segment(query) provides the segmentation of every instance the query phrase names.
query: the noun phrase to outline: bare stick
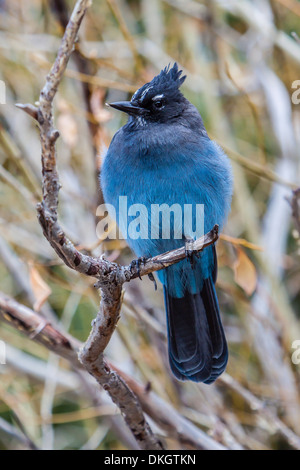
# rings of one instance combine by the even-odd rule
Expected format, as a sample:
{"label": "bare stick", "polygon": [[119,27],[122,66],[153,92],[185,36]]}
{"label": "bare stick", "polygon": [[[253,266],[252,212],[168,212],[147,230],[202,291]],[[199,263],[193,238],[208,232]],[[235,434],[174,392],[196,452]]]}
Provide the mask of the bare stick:
{"label": "bare stick", "polygon": [[[113,381],[117,379],[117,384],[119,388],[120,401],[127,405],[124,409],[120,408],[123,414],[131,411],[127,419],[131,421],[132,426],[136,426],[136,434],[142,433],[140,438],[142,438],[145,424],[139,403],[132,402],[132,393],[126,384],[129,383],[142,404],[145,410],[160,427],[181,442],[193,447],[201,449],[223,449],[224,447],[213,439],[200,430],[192,423],[178,413],[171,405],[166,403],[153,392],[145,392],[145,389],[132,378],[122,372],[112,364],[106,364],[101,362],[100,367],[105,367],[109,370],[103,372],[105,375],[109,374],[109,379],[106,377],[106,385],[114,387]],[[76,339],[71,336],[61,332],[49,323],[45,325],[43,317],[34,311],[18,302],[0,291],[0,320],[17,329],[34,341],[44,346],[49,350],[68,360],[78,371],[82,366],[78,359],[78,351],[81,344]],[[119,386],[120,376],[123,386],[121,389]],[[95,365],[98,373],[99,366]],[[99,383],[103,382],[100,376]],[[44,328],[40,327],[44,324]],[[130,401],[126,404],[126,400]],[[138,419],[142,420],[140,423]]]}
{"label": "bare stick", "polygon": [[78,350],[81,344],[73,338],[61,333],[48,322],[43,317],[24,305],[21,304],[12,298],[0,292],[0,319],[4,321],[32,339],[43,345],[48,349],[52,351],[76,365],[78,365],[78,361],[74,361],[74,351]]}
{"label": "bare stick", "polygon": [[[55,144],[60,133],[53,127],[53,114],[52,107],[54,98],[72,52],[79,28],[87,8],[90,4],[90,0],[78,0],[75,6],[61,43],[56,59],[47,77],[46,82],[41,92],[37,112],[29,105],[19,106],[32,117],[36,117],[39,124],[42,150],[43,198],[42,203],[38,205],[38,217],[45,236],[51,245],[66,265],[88,275],[97,275],[101,276],[110,271],[110,267],[106,261],[101,261],[84,255],[78,252],[73,245],[66,237],[57,220],[58,195],[60,187],[59,178],[56,166],[56,151]],[[120,310],[121,300],[122,282],[114,286],[109,285],[102,293],[100,311],[95,324],[100,325],[101,338],[107,338],[98,345],[92,344],[91,337],[80,355],[80,359],[87,369],[108,392],[113,400],[119,407],[122,412],[126,422],[141,448],[148,449],[162,449],[161,444],[153,434],[143,415],[142,409],[136,397],[121,378],[104,362],[102,353],[110,338],[113,330],[109,325],[116,325]]]}

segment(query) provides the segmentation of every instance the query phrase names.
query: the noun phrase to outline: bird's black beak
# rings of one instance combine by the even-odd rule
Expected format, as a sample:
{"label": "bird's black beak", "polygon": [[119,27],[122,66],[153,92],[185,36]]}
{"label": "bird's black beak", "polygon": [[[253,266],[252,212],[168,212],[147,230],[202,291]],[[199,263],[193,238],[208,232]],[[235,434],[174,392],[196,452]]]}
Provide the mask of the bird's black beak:
{"label": "bird's black beak", "polygon": [[122,101],[120,102],[108,103],[109,106],[116,109],[126,113],[130,115],[143,115],[149,111],[145,109],[138,106],[133,105],[131,102],[127,101]]}

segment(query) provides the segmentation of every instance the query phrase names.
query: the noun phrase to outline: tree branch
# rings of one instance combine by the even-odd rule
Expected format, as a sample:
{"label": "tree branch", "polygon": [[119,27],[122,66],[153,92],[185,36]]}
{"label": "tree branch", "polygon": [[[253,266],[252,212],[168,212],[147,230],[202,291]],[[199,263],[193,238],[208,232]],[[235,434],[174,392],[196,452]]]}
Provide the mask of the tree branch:
{"label": "tree branch", "polygon": [[[126,419],[131,426],[135,426],[135,436],[138,442],[143,438],[145,424],[140,403],[149,416],[163,429],[181,442],[198,449],[215,450],[224,449],[222,445],[207,435],[196,426],[178,413],[172,406],[159,397],[153,392],[146,392],[144,388],[133,379],[112,364],[105,363],[102,366],[102,359],[94,358],[101,360],[100,368],[106,367],[108,371],[103,371],[107,381],[103,386],[101,376],[100,382],[120,409],[123,415],[128,414]],[[49,323],[45,323],[43,317],[29,308],[21,304],[0,291],[0,320],[17,329],[31,339],[69,361],[77,370],[83,367],[78,358],[78,353],[81,343],[71,336],[63,334]],[[140,401],[132,401],[132,392],[128,387],[127,382]],[[114,393],[119,397],[122,406],[118,405],[113,398]],[[110,393],[110,388],[117,388],[116,392]],[[96,364],[96,375],[100,366]],[[120,388],[120,379],[123,384]]]}
{"label": "tree branch", "polygon": [[68,360],[78,367],[78,361],[74,360],[74,351],[78,350],[81,344],[73,338],[64,334],[62,334],[41,316],[26,306],[21,304],[12,298],[0,292],[0,319],[4,321],[32,339],[33,339],[55,353]]}
{"label": "tree branch", "polygon": [[[109,394],[114,402],[120,409],[128,425],[140,446],[145,449],[161,449],[162,445],[153,434],[143,415],[142,409],[135,395],[120,376],[110,368],[103,358],[103,353],[113,333],[120,315],[122,292],[123,283],[135,278],[167,267],[185,258],[185,247],[148,259],[140,268],[129,266],[120,266],[107,260],[86,255],[78,251],[73,244],[66,236],[57,220],[58,196],[60,186],[56,163],[56,141],[60,134],[53,126],[53,101],[74,46],[78,31],[86,10],[90,4],[90,0],[78,0],[75,6],[61,43],[56,59],[47,77],[46,82],[41,92],[37,109],[30,104],[18,106],[38,121],[40,128],[43,178],[42,182],[43,198],[41,203],[37,205],[38,217],[45,236],[55,251],[68,267],[89,276],[94,276],[97,280],[96,286],[101,288],[101,296],[100,309],[94,323],[89,337],[86,343],[79,352],[79,359],[88,371]],[[198,252],[218,239],[218,229],[216,225],[213,230],[195,242],[193,248]],[[49,325],[42,325],[44,332],[49,329]]]}
{"label": "tree branch", "polygon": [[[101,261],[79,253],[71,242],[66,237],[57,220],[58,195],[60,187],[59,178],[56,166],[56,151],[55,144],[60,133],[53,127],[53,112],[52,107],[54,98],[72,52],[79,28],[87,8],[91,4],[90,0],[78,0],[67,26],[55,61],[47,77],[46,82],[41,92],[37,112],[37,120],[40,126],[40,134],[42,151],[43,197],[42,203],[37,206],[39,220],[46,238],[57,253],[67,266],[87,275],[102,275],[110,269],[107,261]],[[141,407],[137,399],[121,378],[106,364],[100,351],[107,343],[112,333],[110,330],[106,341],[100,343],[100,347],[94,348],[98,356],[93,356],[94,361],[90,361],[91,356],[82,352],[79,357],[89,371],[108,392],[113,400],[118,406],[122,412],[126,422],[141,447],[145,449],[159,449],[163,447],[153,434],[143,415]],[[105,327],[111,322],[110,318],[114,316],[112,323],[115,325],[120,312],[122,283],[114,289],[109,288],[102,292],[102,299],[99,313],[97,317],[97,324],[105,320],[101,333],[105,339]],[[35,118],[31,105],[26,105],[21,108]],[[44,329],[49,328],[46,324]],[[88,345],[86,350],[90,351]]]}

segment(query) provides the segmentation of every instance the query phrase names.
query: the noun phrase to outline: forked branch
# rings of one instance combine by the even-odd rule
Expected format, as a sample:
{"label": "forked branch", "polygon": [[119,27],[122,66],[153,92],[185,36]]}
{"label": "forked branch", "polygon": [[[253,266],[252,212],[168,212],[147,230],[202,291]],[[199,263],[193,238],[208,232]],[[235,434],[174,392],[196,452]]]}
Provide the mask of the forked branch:
{"label": "forked branch", "polygon": [[[79,359],[88,371],[110,395],[113,401],[120,409],[128,426],[142,449],[161,449],[162,445],[153,433],[144,417],[140,403],[135,395],[117,372],[112,370],[103,357],[103,353],[115,329],[120,313],[123,284],[139,276],[145,275],[169,266],[185,258],[185,247],[155,257],[147,260],[140,267],[128,266],[121,266],[104,259],[86,255],[77,250],[73,243],[67,238],[58,221],[57,215],[58,197],[60,186],[56,163],[56,140],[60,136],[53,123],[53,100],[71,55],[80,25],[87,9],[90,4],[90,0],[78,0],[65,31],[56,59],[47,77],[46,82],[41,92],[38,105],[34,106],[30,104],[16,105],[38,121],[40,129],[43,180],[42,181],[43,199],[37,208],[39,221],[43,230],[44,235],[58,255],[68,267],[88,276],[94,276],[97,280],[96,286],[101,288],[101,297],[100,308],[87,341],[79,353]],[[193,248],[198,252],[218,239],[218,229],[216,225],[213,230],[195,242]]]}

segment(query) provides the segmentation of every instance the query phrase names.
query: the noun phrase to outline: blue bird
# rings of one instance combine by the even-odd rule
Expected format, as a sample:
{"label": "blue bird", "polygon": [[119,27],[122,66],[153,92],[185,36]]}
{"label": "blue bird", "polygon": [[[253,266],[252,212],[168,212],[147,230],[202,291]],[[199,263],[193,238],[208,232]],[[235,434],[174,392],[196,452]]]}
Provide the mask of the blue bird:
{"label": "blue bird", "polygon": [[[120,196],[126,196],[128,207],[142,203],[148,211],[140,215],[140,236],[128,237],[128,244],[138,257],[151,257],[182,246],[187,237],[183,229],[180,238],[174,235],[176,229],[184,224],[184,215],[175,218],[175,212],[170,215],[171,234],[167,237],[163,236],[161,216],[157,222],[160,235],[151,238],[153,227],[149,228],[151,208],[167,204],[170,208],[174,203],[183,209],[188,205],[202,204],[204,208],[203,231],[207,234],[217,223],[221,231],[230,210],[232,194],[232,173],[228,158],[217,144],[209,139],[201,117],[197,110],[181,93],[180,88],[185,79],[175,62],[173,67],[167,66],[151,81],[136,91],[130,102],[125,101],[110,104],[113,108],[125,112],[129,117],[128,122],[113,137],[102,167],[101,182],[105,202],[113,207],[122,230],[127,230],[133,219],[132,213],[124,214],[120,205]],[[211,245],[203,250],[192,262],[188,258],[159,272],[158,276],[163,285],[167,320],[169,357],[170,367],[177,379],[208,383],[214,382],[225,369],[228,361],[228,350],[220,315],[215,288],[217,273],[217,262],[215,246]],[[147,236],[142,235],[142,224],[146,225]],[[192,224],[195,229],[196,215],[193,211]]]}

